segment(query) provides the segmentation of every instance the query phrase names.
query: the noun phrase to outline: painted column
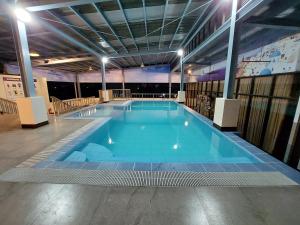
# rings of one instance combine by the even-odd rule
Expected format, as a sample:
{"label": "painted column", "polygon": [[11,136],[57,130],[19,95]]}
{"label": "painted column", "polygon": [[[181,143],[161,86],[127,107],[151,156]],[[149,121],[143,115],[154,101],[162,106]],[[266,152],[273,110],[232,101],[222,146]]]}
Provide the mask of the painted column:
{"label": "painted column", "polygon": [[168,77],[169,89],[169,98],[171,99],[172,85],[172,73],[170,72]]}
{"label": "painted column", "polygon": [[102,80],[102,91],[106,91],[106,87],[105,74],[105,64],[106,63],[102,62],[101,72]]}
{"label": "painted column", "polygon": [[183,60],[183,56],[180,56],[180,91],[183,92],[184,88],[184,67]]}
{"label": "painted column", "polygon": [[29,51],[26,29],[24,22],[19,20],[15,17],[11,18],[12,24],[13,39],[14,39],[16,53],[19,66],[22,83],[25,97],[23,98],[17,98],[16,101],[18,109],[20,121],[23,128],[35,128],[43,125],[48,124],[48,119],[47,108],[45,100],[43,96],[36,96],[33,76],[30,56]]}
{"label": "painted column", "polygon": [[16,19],[13,19],[12,24],[12,30],[15,46],[18,63],[19,65],[21,78],[23,86],[24,92],[25,97],[33,97],[36,95],[35,90],[32,69],[31,61],[29,51],[26,29],[24,22],[21,21]]}
{"label": "painted column", "polygon": [[178,91],[177,102],[182,103],[186,102],[185,101],[185,97],[184,84],[184,68],[183,59],[183,55],[184,54],[180,55],[180,90]]}
{"label": "painted column", "polygon": [[224,87],[223,98],[216,98],[214,114],[213,125],[221,130],[228,131],[235,131],[237,128],[239,113],[240,104],[239,100],[233,98],[235,79],[236,70],[238,62],[238,52],[240,36],[239,31],[240,30],[239,26],[241,26],[236,23],[238,3],[238,0],[232,0],[232,5],[231,20],[229,37],[227,58],[226,67]]}
{"label": "painted column", "polygon": [[76,82],[75,80],[76,84],[75,88],[76,92],[76,96],[77,98],[81,98],[82,97],[80,83],[79,74],[76,74],[76,78],[75,76]]}
{"label": "painted column", "polygon": [[75,98],[78,98],[78,94],[76,81],[75,80],[74,84]]}
{"label": "painted column", "polygon": [[227,58],[226,67],[225,78],[224,87],[223,98],[227,99],[232,99],[233,97],[234,87],[236,72],[238,61],[239,44],[240,38],[240,30],[239,25],[236,24],[236,22],[238,2],[237,0],[232,0],[232,8],[231,19],[230,30],[228,47]]}
{"label": "painted column", "polygon": [[124,99],[125,97],[125,78],[124,69],[122,69],[122,93]]}
{"label": "painted column", "polygon": [[[297,136],[298,132],[299,132],[300,116],[300,95],[298,101],[298,102],[294,118],[293,123],[292,129],[291,130],[287,147],[284,158],[284,162],[287,163],[289,162],[292,151],[293,151]],[[298,164],[298,170],[300,167],[300,160]]]}
{"label": "painted column", "polygon": [[108,61],[104,59],[106,58],[102,58],[102,65],[101,69],[102,69],[101,73],[102,77],[102,93],[103,101],[105,102],[109,102],[112,98],[112,90],[107,90],[106,87],[105,73],[106,73],[105,69],[105,65],[107,62]]}

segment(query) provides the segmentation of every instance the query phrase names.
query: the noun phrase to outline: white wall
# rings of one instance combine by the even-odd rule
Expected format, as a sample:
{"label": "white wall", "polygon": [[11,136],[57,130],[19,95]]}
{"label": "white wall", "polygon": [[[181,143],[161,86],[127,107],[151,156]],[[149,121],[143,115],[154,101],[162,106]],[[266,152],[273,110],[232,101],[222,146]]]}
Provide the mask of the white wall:
{"label": "white wall", "polygon": [[[36,78],[40,77],[44,77],[48,80],[46,81],[71,82],[75,82],[75,73],[57,71],[53,70],[47,70],[35,68],[33,68],[33,76]],[[14,65],[5,64],[4,70],[5,70],[7,74],[13,74],[18,75],[20,74],[18,66]]]}
{"label": "white wall", "polygon": [[[128,83],[168,83],[169,77],[168,79],[169,73],[167,72],[155,71],[155,69],[151,70],[146,68],[138,68],[126,69],[124,70],[125,82]],[[47,81],[68,82],[75,82],[75,73],[64,72],[52,70],[45,70],[33,68],[33,74],[35,78],[42,77],[46,77]],[[93,72],[79,73],[79,81],[82,83],[98,83],[102,82],[101,75],[101,71],[91,71]],[[106,83],[122,83],[123,79],[121,70],[115,69],[117,70],[112,70],[106,71]],[[10,65],[6,64],[5,69],[6,73],[11,74],[19,74],[19,67],[14,65]],[[172,83],[180,83],[180,77],[179,73],[172,73]]]}
{"label": "white wall", "polygon": [[[141,68],[133,68],[131,69],[125,69],[124,72],[125,82],[128,83],[168,83],[168,79],[169,73],[159,72],[150,72]],[[79,75],[79,79],[81,83],[97,83],[102,81],[100,71],[96,71],[94,72],[80,73]],[[121,70],[108,70],[110,71],[106,71],[106,78],[105,78],[107,83],[122,83],[123,79]],[[178,83],[180,82],[180,78],[178,73],[172,73],[172,82],[174,83]]]}

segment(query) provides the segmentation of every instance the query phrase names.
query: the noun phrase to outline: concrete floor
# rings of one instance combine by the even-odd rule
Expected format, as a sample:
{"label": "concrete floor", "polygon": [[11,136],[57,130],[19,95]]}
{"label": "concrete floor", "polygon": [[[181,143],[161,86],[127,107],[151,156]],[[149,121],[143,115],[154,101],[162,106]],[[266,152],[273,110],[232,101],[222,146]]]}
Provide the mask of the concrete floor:
{"label": "concrete floor", "polygon": [[0,133],[9,131],[14,130],[20,128],[20,122],[18,116],[13,114],[0,114]]}
{"label": "concrete floor", "polygon": [[1,225],[51,225],[55,224],[64,225],[136,225],[140,224],[151,225],[256,225],[268,224],[273,225],[300,225],[299,211],[300,207],[300,188],[211,188],[206,187],[194,188],[121,188],[80,185],[73,185],[10,183],[0,183],[0,217]]}
{"label": "concrete floor", "polygon": [[[138,188],[124,187],[107,187],[83,185],[19,183],[0,182],[0,225],[46,225],[60,224],[81,225],[85,224],[94,225],[118,224],[123,225],[154,224],[191,225],[196,224],[207,225],[249,225],[263,224],[278,225],[300,225],[299,211],[300,207],[300,187],[281,187],[217,188],[210,187],[188,188],[158,188],[142,187]],[[15,121],[0,120],[0,173],[5,171],[15,166],[88,122],[88,120],[56,120],[52,118],[49,125],[33,130],[21,130]]]}
{"label": "concrete floor", "polygon": [[71,133],[75,130],[90,122],[92,120],[69,120],[55,119],[52,115],[49,119],[50,124],[36,129],[21,129],[17,118],[13,116],[9,115],[0,115],[0,173],[4,172],[12,167],[16,166],[44,149],[46,147],[56,142]]}

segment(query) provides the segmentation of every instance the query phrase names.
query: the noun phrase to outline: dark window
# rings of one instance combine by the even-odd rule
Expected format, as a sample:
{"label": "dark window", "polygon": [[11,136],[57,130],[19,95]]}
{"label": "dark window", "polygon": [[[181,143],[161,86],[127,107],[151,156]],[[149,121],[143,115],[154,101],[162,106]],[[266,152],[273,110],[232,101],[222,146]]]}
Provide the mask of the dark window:
{"label": "dark window", "polygon": [[48,81],[47,83],[48,87],[49,97],[53,96],[62,100],[75,98],[75,87],[73,82],[58,82]]}

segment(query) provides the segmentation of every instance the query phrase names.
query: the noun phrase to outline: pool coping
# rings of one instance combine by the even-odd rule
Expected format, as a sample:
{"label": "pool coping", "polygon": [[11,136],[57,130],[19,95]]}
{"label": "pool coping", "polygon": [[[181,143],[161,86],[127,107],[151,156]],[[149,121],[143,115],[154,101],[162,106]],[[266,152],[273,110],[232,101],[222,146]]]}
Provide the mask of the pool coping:
{"label": "pool coping", "polygon": [[[300,173],[257,147],[251,144],[237,135],[236,132],[222,132],[213,127],[212,121],[198,113],[192,109],[182,104],[180,104],[183,108],[215,130],[248,153],[261,161],[261,163],[153,163],[131,162],[101,162],[97,163],[93,162],[74,162],[58,161],[67,155],[75,145],[111,119],[111,117],[103,117],[95,119],[91,118],[92,122],[91,122],[54,144],[17,166],[18,167],[29,167],[39,169],[70,169],[93,170],[145,171],[156,172],[160,171],[165,172],[216,172],[274,172],[278,171],[282,173],[299,184],[300,184]],[[145,100],[149,102],[154,100]],[[87,107],[80,110],[85,110]]]}
{"label": "pool coping", "polygon": [[121,104],[114,103],[116,104],[110,103],[104,103],[106,104],[101,103],[94,105],[84,107],[71,112],[65,113],[67,114],[59,115],[60,119],[61,118],[69,120],[95,120],[99,118],[100,117],[79,117],[71,116],[71,115],[81,111],[86,110],[93,108],[96,108],[98,106],[104,106],[121,107],[126,107],[131,104],[132,100],[128,100]]}

